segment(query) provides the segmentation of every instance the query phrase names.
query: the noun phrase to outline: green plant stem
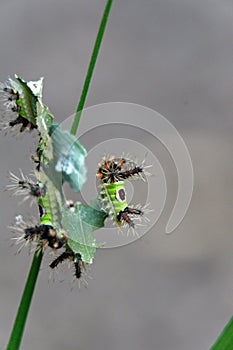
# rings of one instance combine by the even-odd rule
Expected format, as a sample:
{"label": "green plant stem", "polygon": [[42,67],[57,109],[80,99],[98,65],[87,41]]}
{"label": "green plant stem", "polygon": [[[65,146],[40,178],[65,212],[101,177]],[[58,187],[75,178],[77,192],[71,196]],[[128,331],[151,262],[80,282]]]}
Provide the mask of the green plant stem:
{"label": "green plant stem", "polygon": [[89,87],[93,73],[96,62],[100,48],[107,22],[111,7],[112,3],[112,0],[108,0],[103,14],[99,29],[97,35],[93,50],[88,68],[81,95],[77,108],[71,129],[71,134],[75,135],[77,131],[81,115],[86,99]]}
{"label": "green plant stem", "polygon": [[218,338],[214,344],[210,349],[211,350],[233,350],[233,317],[232,317],[221,333]]}
{"label": "green plant stem", "polygon": [[43,254],[40,250],[40,252],[35,252],[32,263],[21,300],[17,313],[13,328],[11,334],[6,350],[17,350],[19,349],[23,333],[27,317],[33,294],[35,287],[42,260]]}

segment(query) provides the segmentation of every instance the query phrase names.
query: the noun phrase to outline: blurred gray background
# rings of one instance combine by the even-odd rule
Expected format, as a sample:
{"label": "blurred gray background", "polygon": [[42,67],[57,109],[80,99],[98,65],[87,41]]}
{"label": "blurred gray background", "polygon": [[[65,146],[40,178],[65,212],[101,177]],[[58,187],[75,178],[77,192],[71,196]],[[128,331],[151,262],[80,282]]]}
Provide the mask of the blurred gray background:
{"label": "blurred gray background", "polygon": [[[46,268],[41,271],[29,316],[22,344],[24,350],[54,349],[137,350],[187,350],[208,349],[233,312],[232,175],[233,54],[233,2],[229,0],[214,1],[168,0],[115,0],[112,10],[86,105],[90,106],[104,102],[121,101],[141,104],[156,110],[167,118],[178,130],[188,146],[194,166],[195,180],[193,198],[188,212],[183,221],[171,236],[164,235],[164,229],[174,203],[177,189],[177,175],[171,159],[160,144],[156,142],[154,152],[163,166],[168,180],[168,199],[164,212],[155,227],[140,241],[120,248],[97,251],[95,263],[89,274],[93,277],[88,287],[71,291],[68,283],[48,283],[49,273]],[[27,0],[0,0],[0,81],[16,73],[30,81],[45,76],[44,99],[60,123],[74,112],[83,82],[105,1],[70,0],[66,1],[52,0],[31,1]],[[4,349],[10,332],[31,259],[26,250],[15,256],[16,247],[11,247],[11,232],[6,228],[18,212],[31,213],[26,204],[18,207],[18,200],[7,192],[1,192],[0,299],[0,348]],[[30,155],[36,145],[29,134],[16,140],[12,136],[1,137],[1,189],[7,184],[7,173],[10,169],[16,174],[21,167],[26,174],[31,171]],[[88,149],[88,138],[84,142]],[[141,135],[141,143],[146,135]]]}

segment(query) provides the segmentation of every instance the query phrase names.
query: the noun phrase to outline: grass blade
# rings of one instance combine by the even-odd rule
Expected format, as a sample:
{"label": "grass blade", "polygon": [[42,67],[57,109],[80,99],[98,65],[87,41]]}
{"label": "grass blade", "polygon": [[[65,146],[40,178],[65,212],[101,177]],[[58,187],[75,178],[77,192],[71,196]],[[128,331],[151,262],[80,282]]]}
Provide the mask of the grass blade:
{"label": "grass blade", "polygon": [[71,130],[71,134],[75,135],[77,131],[81,115],[86,99],[89,87],[93,73],[96,62],[100,48],[104,33],[109,15],[112,4],[112,0],[108,0],[103,14],[99,29],[97,35],[93,50],[85,79],[83,88],[74,119]]}
{"label": "grass blade", "polygon": [[232,317],[221,333],[218,338],[214,344],[210,349],[211,350],[233,350],[233,317]]}

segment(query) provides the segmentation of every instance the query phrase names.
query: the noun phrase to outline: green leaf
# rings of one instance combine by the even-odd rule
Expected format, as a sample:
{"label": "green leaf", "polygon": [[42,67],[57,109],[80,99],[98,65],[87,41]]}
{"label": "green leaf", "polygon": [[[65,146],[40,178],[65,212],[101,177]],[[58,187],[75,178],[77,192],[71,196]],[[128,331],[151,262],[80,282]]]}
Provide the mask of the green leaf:
{"label": "green leaf", "polygon": [[[37,120],[37,124],[39,132],[42,133],[46,132],[48,134],[54,118],[52,114],[49,111],[48,107],[44,105],[38,105],[37,112],[38,115]],[[41,130],[40,128],[41,126]]]}
{"label": "green leaf", "polygon": [[86,174],[87,170],[85,164],[85,158],[87,153],[83,146],[79,143],[76,137],[72,135],[67,131],[62,131],[58,125],[52,125],[50,129],[50,133],[52,141],[53,151],[53,164],[55,171],[61,175],[61,182],[67,181],[72,189],[77,192],[81,189],[86,180]]}
{"label": "green leaf", "polygon": [[75,207],[75,213],[77,213],[81,218],[83,222],[92,227],[92,231],[93,231],[100,228],[104,226],[104,222],[107,216],[107,214],[103,211],[101,209],[99,205],[100,204],[98,199],[96,199],[91,201],[91,206],[85,205],[81,203],[76,203],[74,207]]}
{"label": "green leaf", "polygon": [[52,140],[49,134],[49,130],[53,120],[53,116],[50,114],[48,108],[45,106],[40,106],[37,117],[36,122],[40,136],[39,145],[39,150],[41,157],[42,164],[45,165],[50,161],[51,161],[53,157],[53,153]]}
{"label": "green leaf", "polygon": [[210,349],[211,350],[233,350],[233,316],[225,327],[215,343]]}
{"label": "green leaf", "polygon": [[108,214],[105,212],[104,212],[102,203],[100,194],[96,199],[90,201],[90,206],[94,209],[98,211],[101,211],[107,218]]}
{"label": "green leaf", "polygon": [[78,203],[74,206],[74,211],[68,210],[63,210],[62,219],[62,226],[65,230],[68,236],[68,244],[71,250],[75,253],[80,253],[83,261],[87,263],[91,263],[94,257],[94,253],[99,246],[96,245],[95,239],[92,234],[93,231],[98,229],[104,226],[104,221],[106,217],[105,213],[104,213],[89,206]]}
{"label": "green leaf", "polygon": [[77,253],[81,254],[82,260],[82,261],[86,263],[91,264],[93,263],[94,255],[96,250],[96,246],[92,247],[85,245],[79,243],[70,239],[68,241],[68,245],[71,250],[72,250],[74,254],[78,254]]}

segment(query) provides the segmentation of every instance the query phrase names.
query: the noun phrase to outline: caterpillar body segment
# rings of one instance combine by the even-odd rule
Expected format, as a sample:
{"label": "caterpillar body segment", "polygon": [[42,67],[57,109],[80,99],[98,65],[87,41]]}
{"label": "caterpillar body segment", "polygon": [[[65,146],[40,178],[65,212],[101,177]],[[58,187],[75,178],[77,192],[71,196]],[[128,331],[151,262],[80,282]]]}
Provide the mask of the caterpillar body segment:
{"label": "caterpillar body segment", "polygon": [[82,276],[86,269],[86,266],[82,259],[81,254],[79,253],[74,253],[68,248],[63,252],[55,259],[51,262],[49,266],[53,270],[59,266],[57,265],[59,265],[65,262],[72,262],[74,267],[74,277],[79,280],[80,278],[81,280]]}
{"label": "caterpillar body segment", "polygon": [[[116,183],[104,183],[100,186],[102,187],[101,192],[101,197],[103,202],[104,210],[108,212],[108,213],[114,221],[115,221],[121,211],[123,211],[128,205],[126,199],[125,186],[123,181]],[[117,220],[120,227],[121,220]]]}

